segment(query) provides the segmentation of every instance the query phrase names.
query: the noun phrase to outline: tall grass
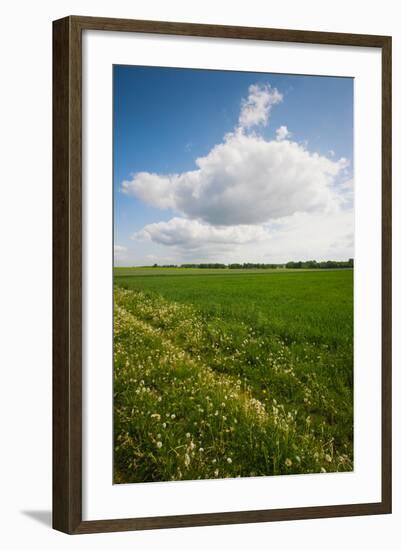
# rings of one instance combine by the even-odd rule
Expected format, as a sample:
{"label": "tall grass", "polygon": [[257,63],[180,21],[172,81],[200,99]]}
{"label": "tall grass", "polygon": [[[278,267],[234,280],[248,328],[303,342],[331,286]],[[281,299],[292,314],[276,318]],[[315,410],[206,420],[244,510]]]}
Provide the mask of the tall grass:
{"label": "tall grass", "polygon": [[352,273],[305,273],[292,274],[207,276],[119,277],[115,278],[114,377],[115,482],[155,481],[340,471],[352,470],[353,464],[352,439]]}

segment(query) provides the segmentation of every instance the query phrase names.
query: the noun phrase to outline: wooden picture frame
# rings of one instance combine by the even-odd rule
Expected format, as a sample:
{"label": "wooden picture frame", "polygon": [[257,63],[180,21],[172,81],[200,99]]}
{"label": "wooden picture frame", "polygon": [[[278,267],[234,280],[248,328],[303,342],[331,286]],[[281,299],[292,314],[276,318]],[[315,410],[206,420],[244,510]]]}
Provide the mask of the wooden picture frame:
{"label": "wooden picture frame", "polygon": [[[195,24],[71,16],[53,22],[53,528],[71,534],[245,523],[391,513],[391,37],[381,36]],[[81,136],[82,120],[82,45],[81,38],[83,30],[123,31],[127,32],[270,41],[377,48],[381,50],[382,62],[382,363],[382,496],[380,502],[266,510],[242,511],[156,517],[139,517],[127,519],[82,520],[82,190],[82,140]]]}

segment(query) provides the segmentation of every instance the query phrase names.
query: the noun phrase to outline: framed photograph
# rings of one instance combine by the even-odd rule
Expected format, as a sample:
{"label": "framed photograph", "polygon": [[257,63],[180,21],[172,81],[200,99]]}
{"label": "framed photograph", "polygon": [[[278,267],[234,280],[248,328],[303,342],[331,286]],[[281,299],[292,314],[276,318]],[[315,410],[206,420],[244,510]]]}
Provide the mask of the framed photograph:
{"label": "framed photograph", "polygon": [[391,37],[71,16],[53,23],[53,312],[53,527],[71,534],[391,513]]}

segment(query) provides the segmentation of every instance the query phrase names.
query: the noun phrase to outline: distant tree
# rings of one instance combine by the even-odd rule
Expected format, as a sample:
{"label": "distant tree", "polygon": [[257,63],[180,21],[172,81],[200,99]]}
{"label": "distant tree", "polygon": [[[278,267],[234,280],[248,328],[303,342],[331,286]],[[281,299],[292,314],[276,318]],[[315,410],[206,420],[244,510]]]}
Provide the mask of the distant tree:
{"label": "distant tree", "polygon": [[303,268],[304,269],[334,269],[349,268],[353,268],[353,259],[349,259],[348,261],[336,261],[330,260],[318,262],[314,260],[303,261],[293,262],[295,261],[287,262],[285,265],[286,268],[291,269]]}

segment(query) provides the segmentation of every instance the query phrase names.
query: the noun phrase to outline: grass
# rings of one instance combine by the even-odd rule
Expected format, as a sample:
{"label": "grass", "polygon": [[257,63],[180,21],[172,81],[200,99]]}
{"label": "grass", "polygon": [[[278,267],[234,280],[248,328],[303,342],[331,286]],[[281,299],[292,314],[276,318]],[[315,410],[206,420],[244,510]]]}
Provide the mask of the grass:
{"label": "grass", "polygon": [[353,270],[321,271],[286,271],[228,272],[224,270],[191,270],[127,268],[115,270],[114,353],[115,357],[114,408],[115,451],[114,476],[115,483],[344,471],[352,470],[353,466]]}

